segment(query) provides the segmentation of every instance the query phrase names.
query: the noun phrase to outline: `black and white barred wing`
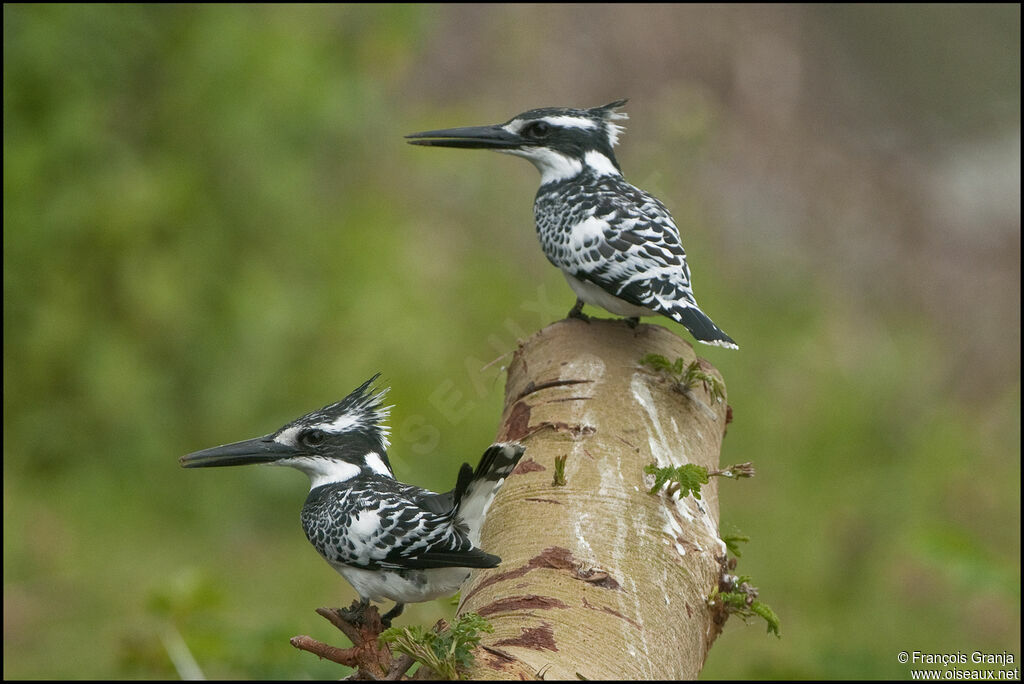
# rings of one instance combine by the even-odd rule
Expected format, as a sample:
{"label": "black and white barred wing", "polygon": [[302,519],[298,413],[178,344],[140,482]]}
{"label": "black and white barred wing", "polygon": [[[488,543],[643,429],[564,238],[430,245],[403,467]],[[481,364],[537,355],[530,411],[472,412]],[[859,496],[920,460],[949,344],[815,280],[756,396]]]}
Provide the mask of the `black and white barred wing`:
{"label": "black and white barred wing", "polygon": [[373,483],[373,491],[343,490],[322,487],[312,491],[303,512],[303,525],[310,541],[328,561],[365,569],[420,569],[450,567],[495,567],[501,559],[474,547],[464,529],[455,523],[453,511],[441,512],[444,507],[438,505],[445,496],[390,480],[383,479]]}
{"label": "black and white barred wing", "polygon": [[525,450],[520,443],[494,443],[486,449],[475,470],[468,464],[462,464],[455,488],[449,493],[435,494],[410,486],[410,492],[415,491],[417,506],[433,514],[447,525],[448,533],[441,543],[433,541],[423,553],[415,543],[401,551],[402,567],[495,567],[500,561],[500,557],[484,552],[475,546],[479,541],[481,527],[496,494],[518,463]]}
{"label": "black and white barred wing", "polygon": [[498,556],[484,552],[473,544],[466,526],[457,516],[457,509],[453,508],[441,514],[434,512],[434,497],[443,497],[446,501],[449,496],[457,500],[458,493],[437,495],[418,488],[409,488],[418,491],[417,506],[422,514],[412,518],[417,522],[417,529],[409,532],[403,539],[403,543],[389,556],[388,560],[406,568],[426,568],[459,567],[482,568],[495,567],[501,562]]}
{"label": "black and white barred wing", "polygon": [[678,230],[667,208],[658,200],[617,177],[603,177],[593,185],[582,188],[580,196],[558,198],[574,208],[569,222],[558,230],[544,230],[541,206],[537,213],[538,224],[549,259],[569,274],[581,280],[593,283],[606,292],[630,304],[663,314],[684,325],[699,341],[726,346],[736,346],[699,308],[692,292],[690,272]]}

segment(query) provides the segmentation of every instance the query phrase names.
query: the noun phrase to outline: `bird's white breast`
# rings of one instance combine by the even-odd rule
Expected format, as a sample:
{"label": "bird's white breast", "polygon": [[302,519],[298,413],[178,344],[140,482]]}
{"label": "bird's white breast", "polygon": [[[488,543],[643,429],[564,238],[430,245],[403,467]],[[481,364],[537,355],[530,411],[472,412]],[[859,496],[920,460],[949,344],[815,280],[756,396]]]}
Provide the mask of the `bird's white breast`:
{"label": "bird's white breast", "polygon": [[650,309],[634,305],[611,294],[593,283],[579,279],[563,270],[563,274],[576,295],[587,304],[599,306],[612,313],[620,316],[631,317],[653,316],[658,314]]}
{"label": "bird's white breast", "polygon": [[426,601],[454,594],[470,576],[470,570],[463,568],[440,568],[421,570],[408,570],[400,572],[391,570],[368,570],[337,563],[330,564],[352,585],[360,596],[376,601],[391,600],[400,603],[412,603]]}

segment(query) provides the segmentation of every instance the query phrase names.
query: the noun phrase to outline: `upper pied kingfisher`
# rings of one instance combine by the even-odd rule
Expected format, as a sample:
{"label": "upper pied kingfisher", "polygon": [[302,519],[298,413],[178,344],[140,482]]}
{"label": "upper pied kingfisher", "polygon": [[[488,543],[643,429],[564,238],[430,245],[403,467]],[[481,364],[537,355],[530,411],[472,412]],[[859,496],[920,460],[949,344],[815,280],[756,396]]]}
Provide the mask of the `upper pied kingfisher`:
{"label": "upper pied kingfisher", "polygon": [[388,429],[384,423],[390,408],[380,406],[386,390],[369,389],[376,375],[342,400],[303,416],[265,436],[195,452],[179,459],[185,468],[240,465],[256,463],[294,467],[310,476],[311,488],[300,516],[307,537],[320,554],[355,588],[362,602],[350,616],[358,620],[370,600],[390,599],[397,603],[381,620],[386,625],[402,611],[405,603],[425,601],[455,593],[470,574],[469,568],[497,567],[501,559],[478,548],[481,527],[493,498],[525,450],[518,443],[494,443],[484,453],[475,471],[466,463],[460,469],[454,490],[441,494],[396,481],[387,455]]}
{"label": "upper pied kingfisher", "polygon": [[635,318],[660,313],[684,325],[699,342],[736,349],[738,345],[700,310],[694,298],[689,270],[678,230],[668,210],[659,200],[624,181],[613,149],[623,128],[615,122],[628,116],[616,110],[627,102],[622,100],[591,109],[539,108],[518,115],[503,124],[427,131],[406,136],[413,145],[490,149],[530,159],[542,175],[534,206],[537,231],[547,258],[562,270],[578,299],[569,316],[581,316],[583,303],[600,306],[617,315]]}

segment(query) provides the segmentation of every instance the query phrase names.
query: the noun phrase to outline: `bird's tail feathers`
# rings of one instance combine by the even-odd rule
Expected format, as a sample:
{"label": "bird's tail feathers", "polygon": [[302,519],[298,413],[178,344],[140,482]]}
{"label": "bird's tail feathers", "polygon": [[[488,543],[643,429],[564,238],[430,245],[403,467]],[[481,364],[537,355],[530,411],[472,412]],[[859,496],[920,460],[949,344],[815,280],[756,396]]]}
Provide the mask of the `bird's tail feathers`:
{"label": "bird's tail feathers", "polygon": [[688,305],[675,304],[667,312],[671,318],[684,325],[697,341],[705,344],[734,349],[740,348],[732,338],[714,324],[712,320],[695,305]]}
{"label": "bird's tail feathers", "polygon": [[526,448],[519,443],[496,443],[486,449],[475,471],[467,464],[463,464],[453,493],[454,511],[462,523],[466,525],[470,538],[474,545],[479,544],[480,529],[489,507],[498,490],[518,463]]}

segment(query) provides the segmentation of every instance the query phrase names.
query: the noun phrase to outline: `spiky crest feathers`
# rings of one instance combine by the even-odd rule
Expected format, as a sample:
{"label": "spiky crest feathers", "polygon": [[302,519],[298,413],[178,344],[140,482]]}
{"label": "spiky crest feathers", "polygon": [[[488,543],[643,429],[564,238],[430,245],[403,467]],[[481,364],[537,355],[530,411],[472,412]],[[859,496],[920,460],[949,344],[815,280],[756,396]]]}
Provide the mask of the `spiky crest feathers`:
{"label": "spiky crest feathers", "polygon": [[290,436],[304,430],[314,428],[333,434],[351,432],[377,436],[383,449],[388,449],[390,429],[386,423],[392,406],[383,406],[382,401],[390,387],[376,388],[370,386],[380,377],[379,372],[354,390],[343,399],[300,417],[283,427],[275,433],[275,439],[282,442],[281,437]]}

